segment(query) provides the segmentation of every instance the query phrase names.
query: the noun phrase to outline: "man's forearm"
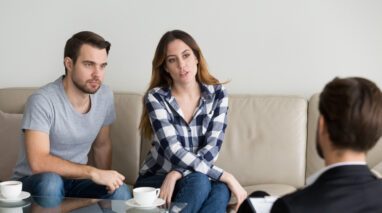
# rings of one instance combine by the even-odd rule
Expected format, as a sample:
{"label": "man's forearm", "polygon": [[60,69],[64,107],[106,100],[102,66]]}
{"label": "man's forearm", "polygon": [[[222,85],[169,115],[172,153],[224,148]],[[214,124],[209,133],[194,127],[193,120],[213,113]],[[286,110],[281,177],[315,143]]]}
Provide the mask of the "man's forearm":
{"label": "man's forearm", "polygon": [[93,167],[86,165],[79,164],[68,161],[53,155],[48,154],[44,156],[41,156],[39,160],[35,160],[31,165],[32,173],[36,174],[41,173],[52,172],[57,174],[65,178],[72,179],[92,179],[92,175],[97,169]]}

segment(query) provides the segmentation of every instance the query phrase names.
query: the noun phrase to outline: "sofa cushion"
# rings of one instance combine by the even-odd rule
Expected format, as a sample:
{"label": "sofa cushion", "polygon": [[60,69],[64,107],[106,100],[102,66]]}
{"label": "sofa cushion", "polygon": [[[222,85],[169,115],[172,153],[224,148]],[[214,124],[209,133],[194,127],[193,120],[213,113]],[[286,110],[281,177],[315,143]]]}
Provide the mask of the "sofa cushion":
{"label": "sofa cushion", "polygon": [[380,138],[376,145],[367,153],[367,162],[370,168],[374,169],[376,171],[382,175],[382,138]]}
{"label": "sofa cushion", "polygon": [[137,179],[140,167],[139,166],[141,155],[141,137],[138,130],[142,108],[142,95],[134,93],[120,92],[114,92],[114,97],[116,116],[116,121],[112,124],[110,129],[112,144],[112,168],[118,171],[126,177],[125,182],[129,185],[133,185]]}
{"label": "sofa cushion", "polygon": [[306,167],[307,165],[306,172],[306,179],[317,171],[325,166],[324,163],[323,159],[318,156],[316,149],[316,135],[317,125],[319,114],[318,106],[319,98],[319,94],[316,94],[311,97],[309,101],[308,112],[308,131],[307,150]]}
{"label": "sofa cushion", "polygon": [[11,114],[0,111],[0,156],[2,157],[0,167],[0,181],[7,180],[12,176],[13,172],[13,168],[16,163],[21,140],[21,126],[23,114]]}
{"label": "sofa cushion", "polygon": [[5,89],[0,89],[0,110],[7,113],[22,113],[24,112],[24,108],[28,98],[31,94],[37,90],[37,88],[3,88]]}
{"label": "sofa cushion", "polygon": [[247,186],[263,184],[281,184],[298,187],[304,186],[306,143],[307,107],[307,102],[305,98],[292,96],[266,96],[244,95],[231,95],[229,98],[229,105],[226,135],[216,164],[223,169],[233,174],[243,186]]}

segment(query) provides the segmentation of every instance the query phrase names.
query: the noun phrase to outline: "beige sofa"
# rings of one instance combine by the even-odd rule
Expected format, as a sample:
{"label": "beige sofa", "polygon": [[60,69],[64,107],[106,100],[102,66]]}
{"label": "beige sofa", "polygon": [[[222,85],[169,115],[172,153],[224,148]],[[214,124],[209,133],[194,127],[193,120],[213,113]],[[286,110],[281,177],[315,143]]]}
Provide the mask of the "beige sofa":
{"label": "beige sofa", "polygon": [[[317,155],[315,149],[315,132],[318,114],[317,106],[318,100],[318,95],[314,95],[308,100],[302,97],[291,96],[247,95],[230,95],[229,100],[228,125],[222,149],[216,164],[222,168],[234,174],[249,193],[255,190],[264,190],[273,195],[282,195],[304,186],[306,178],[324,165],[322,160]],[[115,104],[117,119],[111,126],[111,134],[113,146],[113,168],[125,175],[127,184],[133,185],[137,177],[140,166],[150,146],[150,142],[142,139],[138,131],[138,126],[142,108],[142,94],[123,92],[115,92]],[[20,140],[20,133],[21,115],[13,115],[22,113],[28,96],[37,88],[5,88],[0,90],[0,111],[5,112],[0,114],[0,180],[4,180],[10,177],[17,157]],[[380,143],[368,154],[368,163],[377,173],[382,171],[382,143]]]}

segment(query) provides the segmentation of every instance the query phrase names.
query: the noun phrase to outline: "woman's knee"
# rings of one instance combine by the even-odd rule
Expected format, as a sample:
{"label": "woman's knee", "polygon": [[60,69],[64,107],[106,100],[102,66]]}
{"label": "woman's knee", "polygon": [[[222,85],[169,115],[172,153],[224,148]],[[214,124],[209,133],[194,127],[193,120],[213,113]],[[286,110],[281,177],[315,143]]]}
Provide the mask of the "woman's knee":
{"label": "woman's knee", "polygon": [[208,185],[210,185],[210,180],[208,176],[202,173],[196,172],[197,173],[192,173],[186,176],[185,178],[188,178],[188,181],[192,181],[193,184]]}
{"label": "woman's knee", "polygon": [[201,213],[217,212],[222,213],[226,212],[226,208],[229,202],[230,196],[230,191],[225,183],[218,181],[212,181],[211,186],[211,191],[207,199],[199,211]]}
{"label": "woman's knee", "polygon": [[193,185],[196,189],[206,191],[208,194],[211,189],[211,182],[208,176],[202,173],[196,172],[197,173],[192,173],[186,176],[187,180],[186,179],[187,184]]}
{"label": "woman's knee", "polygon": [[228,187],[227,184],[224,183],[219,181],[216,181],[212,183],[211,192],[211,196],[215,197],[213,198],[217,200],[218,200],[223,203],[226,202],[228,203],[230,198],[231,192]]}
{"label": "woman's knee", "polygon": [[[199,199],[203,199],[207,198],[208,194],[210,193],[211,187],[211,182],[208,177],[204,174],[200,173],[192,173],[180,179],[177,184],[176,187],[180,193],[176,196],[196,197],[195,198]],[[185,195],[182,194],[187,194]]]}

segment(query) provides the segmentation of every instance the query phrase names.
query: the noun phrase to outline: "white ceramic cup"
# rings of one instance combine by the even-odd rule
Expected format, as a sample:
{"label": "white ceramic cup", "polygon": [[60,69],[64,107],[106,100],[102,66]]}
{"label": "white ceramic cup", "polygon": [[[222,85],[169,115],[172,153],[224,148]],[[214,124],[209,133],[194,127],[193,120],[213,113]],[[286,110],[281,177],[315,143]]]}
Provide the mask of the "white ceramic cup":
{"label": "white ceramic cup", "polygon": [[147,187],[140,187],[133,189],[133,191],[134,201],[138,203],[140,205],[149,205],[153,203],[158,197],[160,192],[160,190],[159,188]]}
{"label": "white ceramic cup", "polygon": [[0,190],[3,197],[7,199],[12,199],[17,198],[20,194],[22,190],[22,182],[18,181],[5,181],[0,183]]}
{"label": "white ceramic cup", "polygon": [[17,207],[11,208],[7,207],[9,208],[1,208],[0,206],[0,212],[3,213],[23,213],[23,208],[21,207]]}

